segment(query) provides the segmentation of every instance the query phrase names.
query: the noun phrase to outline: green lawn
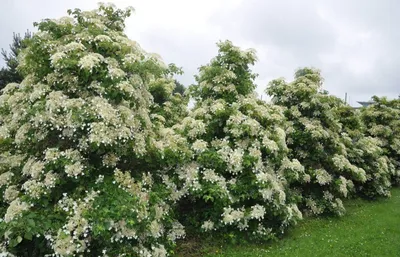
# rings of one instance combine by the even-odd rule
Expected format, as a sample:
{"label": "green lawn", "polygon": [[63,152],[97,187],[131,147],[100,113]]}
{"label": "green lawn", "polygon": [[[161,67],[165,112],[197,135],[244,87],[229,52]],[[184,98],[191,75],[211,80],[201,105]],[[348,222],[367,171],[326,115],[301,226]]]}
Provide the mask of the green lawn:
{"label": "green lawn", "polygon": [[347,213],[344,217],[338,218],[333,217],[327,218],[309,218],[304,220],[294,228],[280,241],[264,245],[233,245],[212,243],[202,244],[200,246],[198,242],[185,242],[178,250],[180,256],[227,256],[231,257],[254,256],[263,256],[267,257],[280,256],[332,256],[339,257],[343,256],[347,257],[352,256],[400,256],[400,188],[392,189],[392,197],[388,199],[381,199],[376,201],[356,200],[350,200],[346,202]]}

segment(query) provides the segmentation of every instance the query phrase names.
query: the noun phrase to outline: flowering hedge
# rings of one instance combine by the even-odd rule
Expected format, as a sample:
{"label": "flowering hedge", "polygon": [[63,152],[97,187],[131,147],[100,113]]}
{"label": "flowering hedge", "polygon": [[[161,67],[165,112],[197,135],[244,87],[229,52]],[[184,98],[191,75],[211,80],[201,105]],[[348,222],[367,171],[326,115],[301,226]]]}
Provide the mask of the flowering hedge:
{"label": "flowering hedge", "polygon": [[[131,9],[122,10],[102,3],[98,9],[88,12],[77,9],[68,12],[70,16],[55,20],[44,20],[37,24],[39,30],[27,43],[28,47],[19,54],[19,69],[25,78],[20,84],[11,83],[2,90],[0,99],[0,230],[2,255],[9,256],[165,256],[172,254],[175,243],[189,230],[204,233],[221,233],[235,238],[268,239],[275,237],[302,218],[303,214],[344,213],[342,199],[357,194],[372,197],[390,195],[390,185],[400,181],[400,110],[399,101],[375,98],[375,104],[359,112],[322,89],[322,78],[318,70],[306,68],[297,71],[293,82],[286,82],[282,79],[272,81],[266,91],[273,96],[272,104],[259,100],[255,93],[255,75],[250,69],[257,59],[254,50],[243,51],[228,41],[218,43],[220,53],[207,65],[200,67],[195,84],[183,94],[174,94],[175,82],[172,75],[182,72],[174,64],[165,65],[158,56],[144,51],[136,42],[129,40],[123,32],[125,19],[130,16]],[[196,101],[193,110],[186,109],[190,96]]]}

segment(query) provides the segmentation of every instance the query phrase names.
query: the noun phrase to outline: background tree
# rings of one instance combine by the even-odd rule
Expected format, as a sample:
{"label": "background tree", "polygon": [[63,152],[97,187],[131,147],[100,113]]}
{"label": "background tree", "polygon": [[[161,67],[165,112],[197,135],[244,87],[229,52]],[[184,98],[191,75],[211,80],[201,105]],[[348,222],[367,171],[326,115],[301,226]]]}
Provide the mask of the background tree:
{"label": "background tree", "polygon": [[[156,80],[149,84],[149,90],[153,97],[153,104],[151,108],[152,113],[156,113],[162,116],[166,126],[170,127],[179,122],[187,116],[187,108],[189,100],[189,96],[185,94],[185,87],[175,79],[176,80]],[[174,65],[170,65],[170,69],[177,73],[181,74],[181,70]]]}
{"label": "background tree", "polygon": [[184,95],[186,89],[184,85],[179,82],[179,81],[175,79],[175,87],[173,91],[173,93],[178,93],[182,95]]}
{"label": "background tree", "polygon": [[7,50],[2,49],[1,54],[5,63],[5,67],[0,70],[0,90],[10,83],[19,83],[24,79],[18,70],[17,71],[18,61],[17,56],[22,49],[26,48],[27,44],[26,40],[31,38],[33,36],[29,31],[25,33],[23,38],[18,34],[14,33],[13,37],[13,41],[10,45],[10,52],[5,51]]}

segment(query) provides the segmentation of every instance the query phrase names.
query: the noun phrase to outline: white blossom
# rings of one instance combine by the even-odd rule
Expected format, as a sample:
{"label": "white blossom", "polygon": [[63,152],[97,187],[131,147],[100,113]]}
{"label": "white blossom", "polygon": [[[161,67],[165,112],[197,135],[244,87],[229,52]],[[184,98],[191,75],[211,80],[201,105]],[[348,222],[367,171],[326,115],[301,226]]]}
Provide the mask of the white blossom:
{"label": "white blossom", "polygon": [[250,217],[254,219],[261,220],[264,216],[266,212],[266,211],[265,207],[264,207],[260,205],[257,204],[251,207]]}
{"label": "white blossom", "polygon": [[214,229],[214,222],[213,222],[209,220],[208,220],[204,222],[201,227],[204,231],[210,231]]}
{"label": "white blossom", "polygon": [[4,217],[4,221],[7,223],[13,220],[22,214],[23,212],[28,210],[29,209],[29,205],[25,202],[22,201],[18,198],[16,198],[16,199],[12,201],[7,209],[6,213]]}
{"label": "white blossom", "polygon": [[332,176],[325,170],[323,169],[319,169],[315,171],[316,177],[317,182],[321,185],[329,184],[332,180]]}
{"label": "white blossom", "polygon": [[83,69],[87,70],[91,72],[92,71],[94,67],[98,66],[103,60],[104,62],[104,58],[102,55],[95,53],[89,53],[89,54],[81,58],[78,65]]}

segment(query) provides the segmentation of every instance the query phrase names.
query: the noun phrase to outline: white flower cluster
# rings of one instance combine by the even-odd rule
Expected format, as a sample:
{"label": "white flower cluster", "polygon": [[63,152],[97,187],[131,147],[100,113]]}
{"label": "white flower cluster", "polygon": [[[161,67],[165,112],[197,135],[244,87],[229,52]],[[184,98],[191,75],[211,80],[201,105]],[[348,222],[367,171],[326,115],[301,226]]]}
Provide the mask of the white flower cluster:
{"label": "white flower cluster", "polygon": [[224,217],[222,218],[222,222],[225,224],[233,224],[233,223],[241,221],[244,217],[245,213],[244,212],[244,208],[238,209],[234,209],[229,206],[230,207],[224,208],[224,213],[220,216]]}
{"label": "white flower cluster", "polygon": [[56,52],[58,53],[54,53],[50,58],[51,64],[55,67],[62,67],[60,66],[59,65],[60,61],[66,58],[68,56],[63,52]]}
{"label": "white flower cluster", "polygon": [[228,160],[226,160],[228,166],[228,170],[235,174],[241,172],[242,170],[242,166],[244,151],[240,148],[238,148],[231,151],[230,151],[229,155]]}
{"label": "white flower cluster", "polygon": [[14,200],[18,197],[20,192],[18,190],[17,186],[13,185],[14,186],[10,186],[5,190],[4,195],[4,200],[8,202],[12,202]]}
{"label": "white flower cluster", "polygon": [[203,140],[199,139],[194,142],[193,143],[191,146],[194,151],[198,153],[200,153],[207,149],[207,142]]}
{"label": "white flower cluster", "polygon": [[211,106],[210,107],[210,111],[214,114],[216,114],[225,110],[226,106],[225,108],[225,103],[222,99],[218,101],[217,101]]}
{"label": "white flower cluster", "polygon": [[14,175],[12,172],[5,172],[0,175],[0,185],[1,187],[9,184],[11,180]]}
{"label": "white flower cluster", "polygon": [[322,169],[319,169],[315,170],[315,177],[318,184],[323,185],[330,184],[332,180],[332,175],[327,172],[326,170]]}
{"label": "white flower cluster", "polygon": [[90,246],[90,242],[89,238],[91,227],[88,220],[83,217],[83,213],[90,210],[92,207],[92,203],[99,193],[92,191],[90,192],[86,192],[87,194],[84,201],[74,201],[66,196],[61,200],[64,202],[69,202],[70,204],[68,211],[71,211],[72,215],[68,218],[67,222],[58,232],[57,236],[50,240],[55,253],[59,255],[64,256],[83,253],[91,251],[87,248]]}
{"label": "white flower cluster", "polygon": [[123,70],[118,67],[119,66],[117,61],[112,59],[108,59],[106,62],[108,63],[108,70],[107,77],[111,78],[112,79],[117,79],[122,78],[126,76],[126,74]]}
{"label": "white flower cluster", "polygon": [[68,165],[65,166],[65,172],[67,175],[67,176],[76,178],[81,175],[84,175],[84,166],[79,162],[75,162],[75,163]]}
{"label": "white flower cluster", "polygon": [[254,219],[260,220],[263,219],[266,212],[266,208],[258,204],[251,207],[250,217]]}
{"label": "white flower cluster", "polygon": [[80,68],[88,71],[92,73],[93,69],[104,61],[104,57],[100,54],[96,53],[89,53],[80,59],[78,64]]}
{"label": "white flower cluster", "polygon": [[102,161],[104,166],[107,167],[115,167],[120,159],[119,157],[112,153],[109,153],[103,156],[103,161]]}
{"label": "white flower cluster", "polygon": [[280,169],[283,174],[285,174],[292,179],[296,181],[303,175],[305,175],[304,173],[305,171],[304,166],[296,159],[295,159],[291,161],[287,158],[284,158],[282,162],[282,165]]}
{"label": "white flower cluster", "polygon": [[339,177],[340,182],[339,187],[339,191],[344,195],[342,196],[347,197],[348,191],[347,185],[348,185],[346,178],[345,178],[342,176]]}
{"label": "white flower cluster", "polygon": [[229,195],[229,192],[227,186],[227,182],[225,178],[226,177],[221,176],[216,174],[214,170],[210,169],[206,169],[202,171],[203,179],[204,181],[208,181],[208,182],[217,184],[220,190],[221,189],[223,193],[224,194]]}
{"label": "white flower cluster", "polygon": [[340,171],[348,170],[350,173],[354,174],[354,179],[359,180],[357,181],[365,182],[366,180],[366,174],[364,170],[363,169],[351,164],[349,160],[345,157],[342,155],[335,155],[332,159],[332,160],[334,164],[338,169]]}
{"label": "white flower cluster", "polygon": [[190,117],[186,117],[182,122],[182,124],[174,127],[177,129],[183,129],[187,131],[187,134],[189,138],[194,138],[203,134],[206,132],[206,127],[204,123],[200,120],[197,120]]}
{"label": "white flower cluster", "polygon": [[200,190],[201,186],[199,182],[199,178],[200,168],[197,163],[193,162],[192,162],[183,166],[178,172],[179,179],[180,179],[184,182],[184,186],[183,187],[188,190],[192,190],[197,191],[195,190]]}
{"label": "white flower cluster", "polygon": [[176,241],[178,239],[184,238],[186,234],[185,229],[184,231],[184,227],[181,223],[177,222],[174,222],[170,231],[167,236],[169,240],[174,241]]}
{"label": "white flower cluster", "polygon": [[208,220],[204,222],[201,227],[204,231],[210,231],[214,229],[214,222],[210,221],[212,220]]}
{"label": "white flower cluster", "polygon": [[300,118],[299,120],[304,126],[306,132],[310,133],[313,138],[316,139],[320,139],[329,138],[329,132],[321,125],[319,121],[315,120],[312,120],[312,121],[306,118]]}
{"label": "white flower cluster", "polygon": [[9,222],[21,216],[22,213],[28,210],[29,210],[29,204],[25,202],[20,200],[21,199],[17,198],[10,203],[5,214],[4,219],[5,222]]}

